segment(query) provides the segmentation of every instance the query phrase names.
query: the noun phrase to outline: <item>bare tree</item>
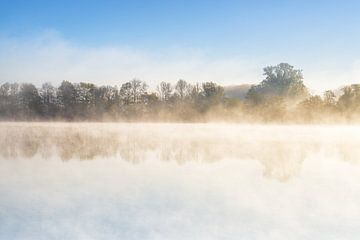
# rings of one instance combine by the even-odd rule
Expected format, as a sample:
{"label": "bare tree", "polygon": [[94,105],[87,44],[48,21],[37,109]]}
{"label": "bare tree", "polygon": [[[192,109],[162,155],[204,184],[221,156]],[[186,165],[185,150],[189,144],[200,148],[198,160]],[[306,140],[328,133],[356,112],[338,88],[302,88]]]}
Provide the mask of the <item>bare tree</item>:
{"label": "bare tree", "polygon": [[161,82],[157,87],[157,90],[159,94],[161,100],[165,102],[169,100],[173,91],[173,89],[170,83],[165,82]]}
{"label": "bare tree", "polygon": [[44,104],[48,105],[49,104],[54,104],[56,101],[56,93],[55,88],[50,84],[52,83],[44,83],[39,91],[39,93],[43,103]]}
{"label": "bare tree", "polygon": [[121,98],[126,105],[131,104],[136,104],[141,102],[142,100],[143,95],[146,93],[147,87],[146,83],[141,81],[137,79],[134,79],[129,82],[124,83],[121,87],[120,92],[120,94]]}
{"label": "bare tree", "polygon": [[176,83],[175,88],[176,92],[180,99],[184,99],[185,97],[189,95],[191,88],[189,84],[184,80],[181,79]]}

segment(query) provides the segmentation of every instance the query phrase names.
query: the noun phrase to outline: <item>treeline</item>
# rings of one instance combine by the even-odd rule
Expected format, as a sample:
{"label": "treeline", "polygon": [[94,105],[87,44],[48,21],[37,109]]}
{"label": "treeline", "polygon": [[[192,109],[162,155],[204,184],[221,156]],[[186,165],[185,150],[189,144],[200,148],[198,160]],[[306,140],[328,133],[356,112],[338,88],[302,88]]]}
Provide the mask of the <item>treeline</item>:
{"label": "treeline", "polygon": [[156,91],[149,91],[148,86],[144,81],[134,79],[119,86],[99,86],[89,83],[72,83],[64,80],[57,88],[47,82],[39,88],[30,83],[19,84],[15,83],[5,83],[0,86],[0,119],[5,120],[77,120],[101,121],[105,120],[142,121],[202,121],[213,120],[287,122],[318,122],[358,121],[360,114],[360,83],[344,87],[338,96],[332,91],[326,91],[323,96],[311,95],[303,82],[303,73],[287,63],[281,63],[277,65],[264,68],[265,79],[260,83],[251,87],[248,91],[244,100],[226,97],[223,87],[211,82],[192,84],[180,79],[176,84],[162,82],[157,86]]}
{"label": "treeline", "polygon": [[6,83],[1,85],[0,90],[0,115],[2,119],[11,120],[29,120],[33,119],[40,120],[56,119],[77,120],[180,120],[194,120],[199,118],[211,108],[220,105],[224,99],[224,89],[214,83],[210,82],[192,85],[183,80],[179,80],[175,86],[165,82],[160,83],[156,92],[150,92],[146,83],[137,79],[134,79],[121,85],[121,87],[113,86],[99,86],[89,83],[72,83],[68,81],[63,81],[57,88],[49,83],[45,83],[39,89],[30,83],[19,84],[15,83]]}

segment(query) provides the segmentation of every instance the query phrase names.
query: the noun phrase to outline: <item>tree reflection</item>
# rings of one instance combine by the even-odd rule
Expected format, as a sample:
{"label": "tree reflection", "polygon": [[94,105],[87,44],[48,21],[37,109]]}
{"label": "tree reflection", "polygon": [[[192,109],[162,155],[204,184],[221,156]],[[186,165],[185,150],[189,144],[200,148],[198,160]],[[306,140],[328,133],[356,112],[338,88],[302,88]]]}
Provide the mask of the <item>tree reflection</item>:
{"label": "tree reflection", "polygon": [[[162,161],[175,161],[180,164],[193,161],[209,163],[226,159],[247,160],[253,159],[260,162],[263,167],[263,176],[281,181],[286,181],[299,174],[304,159],[311,153],[318,151],[324,144],[320,140],[299,138],[285,139],[280,139],[269,134],[264,137],[255,137],[249,132],[234,133],[229,135],[224,134],[220,131],[210,131],[198,133],[185,132],[189,129],[162,129],[161,124],[154,128],[135,127],[128,125],[128,127],[103,127],[91,128],[95,125],[74,127],[70,124],[61,126],[50,125],[38,126],[25,125],[5,126],[0,127],[1,134],[0,139],[0,156],[4,159],[29,158],[38,157],[46,159],[53,157],[59,157],[64,161],[73,160],[90,160],[98,158],[117,157],[134,164],[142,162],[154,156]],[[332,142],[330,147],[338,150],[344,161],[357,162],[360,155],[360,150],[354,152],[354,149],[360,149],[360,144],[353,143],[350,145],[342,143]]]}

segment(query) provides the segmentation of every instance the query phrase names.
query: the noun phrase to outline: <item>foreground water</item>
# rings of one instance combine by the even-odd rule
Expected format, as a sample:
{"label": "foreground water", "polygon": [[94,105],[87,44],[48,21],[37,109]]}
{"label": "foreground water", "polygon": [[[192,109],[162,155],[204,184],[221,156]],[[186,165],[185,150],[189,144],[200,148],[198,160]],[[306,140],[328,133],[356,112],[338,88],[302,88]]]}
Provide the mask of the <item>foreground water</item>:
{"label": "foreground water", "polygon": [[168,124],[22,123],[0,123],[0,239],[225,239],[358,239],[360,232],[360,127],[350,126],[259,126],[219,124]]}

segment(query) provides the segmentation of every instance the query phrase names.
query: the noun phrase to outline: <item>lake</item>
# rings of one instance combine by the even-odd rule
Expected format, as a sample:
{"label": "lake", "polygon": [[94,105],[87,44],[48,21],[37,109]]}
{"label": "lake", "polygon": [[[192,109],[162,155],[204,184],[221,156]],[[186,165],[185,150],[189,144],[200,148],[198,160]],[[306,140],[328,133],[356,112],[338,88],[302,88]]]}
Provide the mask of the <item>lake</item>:
{"label": "lake", "polygon": [[0,123],[0,239],[218,239],[358,239],[360,232],[360,126],[282,125],[199,124],[105,123]]}

